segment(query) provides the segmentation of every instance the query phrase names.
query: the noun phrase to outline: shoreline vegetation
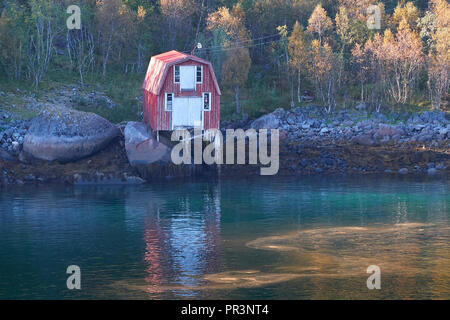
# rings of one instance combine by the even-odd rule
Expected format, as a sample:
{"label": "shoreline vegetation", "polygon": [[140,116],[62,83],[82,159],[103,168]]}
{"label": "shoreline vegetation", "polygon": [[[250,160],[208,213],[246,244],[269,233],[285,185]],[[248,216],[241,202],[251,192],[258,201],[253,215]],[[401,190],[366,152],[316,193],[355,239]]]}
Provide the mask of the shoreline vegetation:
{"label": "shoreline vegetation", "polygon": [[[0,186],[34,183],[141,183],[163,177],[216,174],[216,167],[175,167],[160,161],[157,167],[131,165],[127,156],[124,131],[129,122],[142,120],[142,82],[147,64],[152,55],[174,49],[190,53],[198,42],[202,44],[193,54],[211,61],[223,92],[221,110],[221,128],[278,128],[280,132],[280,175],[353,174],[415,174],[440,175],[449,173],[450,134],[449,109],[450,57],[450,5],[444,0],[418,1],[392,1],[356,0],[287,2],[282,5],[269,0],[232,1],[210,5],[201,0],[149,1],[133,0],[81,1],[81,29],[67,30],[67,1],[41,0],[6,1],[0,7]],[[78,140],[81,147],[85,138],[92,145],[84,151],[88,156],[63,163],[33,159],[24,147],[27,138],[42,149],[47,137],[56,143],[44,146],[53,150],[60,141]],[[221,166],[221,174],[230,176],[258,174],[259,166]],[[104,118],[100,122],[110,132],[105,140],[92,123],[92,113]],[[45,111],[53,126],[36,125],[37,120]],[[75,124],[60,119],[58,112],[70,114]],[[304,101],[305,89],[314,96],[312,101]],[[376,5],[379,15],[375,16],[366,9]],[[369,19],[380,26],[375,28],[368,27]]]}

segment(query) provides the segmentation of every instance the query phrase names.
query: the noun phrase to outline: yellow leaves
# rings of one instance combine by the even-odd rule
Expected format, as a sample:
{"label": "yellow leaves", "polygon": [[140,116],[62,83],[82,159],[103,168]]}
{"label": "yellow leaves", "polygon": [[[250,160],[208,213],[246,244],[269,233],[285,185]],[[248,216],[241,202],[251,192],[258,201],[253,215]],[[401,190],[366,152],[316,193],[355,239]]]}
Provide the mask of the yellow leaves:
{"label": "yellow leaves", "polygon": [[353,41],[351,41],[350,32],[350,25],[349,20],[348,13],[347,9],[343,6],[340,6],[337,14],[335,19],[336,23],[336,31],[338,35],[344,43],[348,43]]}
{"label": "yellow leaves", "polygon": [[387,45],[393,42],[394,40],[394,36],[391,30],[390,29],[386,29],[384,33],[383,44],[383,45]]}
{"label": "yellow leaves", "polygon": [[388,90],[391,96],[396,103],[405,103],[409,97],[416,78],[423,65],[424,57],[422,50],[422,43],[416,31],[412,30],[406,19],[403,19],[399,24],[396,35],[393,34],[390,29],[386,29],[383,36],[376,34],[373,39],[368,41],[365,46],[365,52],[371,60],[374,71],[381,73],[382,77],[388,84]]}
{"label": "yellow leaves", "polygon": [[435,45],[434,47],[435,55],[440,57],[439,59],[443,60],[444,64],[449,68],[450,60],[450,5],[447,1],[443,0],[432,0],[432,6],[431,4],[432,11],[435,16],[435,22],[436,30],[434,34],[432,35],[432,39]]}
{"label": "yellow leaves", "polygon": [[340,0],[338,1],[341,7],[343,7],[347,10],[348,16],[351,21],[355,19],[357,19],[365,24],[367,20],[367,8],[371,5],[375,3],[375,0]]}
{"label": "yellow leaves", "polygon": [[168,17],[181,19],[186,16],[190,16],[196,11],[196,7],[192,0],[160,0],[161,10],[163,15]]}
{"label": "yellow leaves", "polygon": [[[357,43],[352,49],[351,51],[352,55],[352,60],[356,63],[361,64],[364,60],[364,53],[365,55],[364,49],[361,45]],[[371,41],[370,39],[368,42]]]}
{"label": "yellow leaves", "polygon": [[288,50],[290,58],[290,62],[293,67],[300,69],[301,65],[305,62],[307,53],[307,45],[305,39],[304,31],[302,26],[301,26],[298,21],[295,24],[292,32],[288,39]]}
{"label": "yellow leaves", "polygon": [[327,16],[326,12],[320,3],[315,8],[308,21],[307,31],[313,34],[316,33],[319,37],[319,41],[322,42],[322,38],[324,34],[331,30],[333,26],[331,19]]}
{"label": "yellow leaves", "polygon": [[251,64],[251,60],[248,48],[232,48],[233,42],[244,41],[250,39],[249,33],[245,26],[245,16],[244,12],[239,4],[236,4],[231,11],[225,7],[221,7],[207,17],[207,27],[210,31],[216,29],[224,31],[231,41],[225,41],[222,45],[231,47],[227,51],[226,59],[222,65],[222,72],[221,77],[224,85],[236,87],[243,85],[247,80],[248,74]]}
{"label": "yellow leaves", "polygon": [[432,10],[436,17],[436,27],[439,28],[449,28],[450,26],[450,4],[445,0],[431,0],[431,6]]}
{"label": "yellow leaves", "polygon": [[408,61],[413,64],[421,64],[423,60],[422,45],[420,38],[416,32],[411,30],[409,24],[403,19],[399,26],[396,37],[395,49],[401,57],[404,60]]}
{"label": "yellow leaves", "polygon": [[419,17],[419,13],[413,2],[408,2],[405,4],[400,2],[395,9],[391,19],[392,26],[397,27],[402,24],[408,24],[410,28],[415,29],[417,25],[417,21]]}
{"label": "yellow leaves", "polygon": [[285,25],[281,26],[278,26],[276,29],[279,33],[281,36],[281,37],[286,38],[288,33],[287,30],[287,26]]}
{"label": "yellow leaves", "polygon": [[249,34],[245,26],[245,18],[244,13],[239,4],[238,4],[233,7],[232,13],[228,8],[224,7],[220,7],[216,12],[210,14],[207,19],[207,27],[209,30],[218,29],[222,30],[230,37],[233,42],[240,41],[244,41],[249,39]]}
{"label": "yellow leaves", "polygon": [[146,10],[142,7],[144,6],[138,6],[137,17],[139,20],[143,20],[144,19],[146,15]]}
{"label": "yellow leaves", "polygon": [[417,33],[411,30],[408,23],[404,20],[400,24],[396,35],[393,34],[390,29],[385,30],[383,37],[379,36],[376,36],[373,41],[367,44],[366,48],[371,51],[381,61],[385,62],[389,61],[393,62],[396,61],[400,63],[402,61],[406,63],[421,64],[423,59],[422,47],[422,43]]}
{"label": "yellow leaves", "polygon": [[311,42],[311,48],[309,53],[309,57],[307,65],[309,73],[318,79],[322,79],[326,74],[331,72],[334,65],[334,55],[331,48],[326,41],[322,46],[319,40],[315,39]]}

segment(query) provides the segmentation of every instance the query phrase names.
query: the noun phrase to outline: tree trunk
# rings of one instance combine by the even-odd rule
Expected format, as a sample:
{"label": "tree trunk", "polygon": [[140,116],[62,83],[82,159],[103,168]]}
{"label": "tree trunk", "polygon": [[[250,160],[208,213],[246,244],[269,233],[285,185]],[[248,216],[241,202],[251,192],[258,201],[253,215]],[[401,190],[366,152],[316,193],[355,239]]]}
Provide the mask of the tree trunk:
{"label": "tree trunk", "polygon": [[239,86],[235,86],[234,89],[235,100],[236,106],[236,113],[239,114],[241,113],[241,108],[239,100]]}
{"label": "tree trunk", "polygon": [[290,76],[290,97],[291,99],[290,104],[291,108],[294,108],[295,105],[294,100],[294,76],[292,76],[294,75]]}
{"label": "tree trunk", "polygon": [[195,36],[195,41],[194,45],[197,46],[198,37],[200,29],[202,18],[203,20],[204,8],[204,4],[205,0],[202,0],[200,11],[200,15],[199,19],[197,23],[197,26]]}
{"label": "tree trunk", "polygon": [[299,104],[301,101],[301,76],[300,69],[298,69],[298,74],[297,91],[297,97]]}
{"label": "tree trunk", "polygon": [[364,85],[362,81],[361,83],[361,102],[365,101],[364,100]]}

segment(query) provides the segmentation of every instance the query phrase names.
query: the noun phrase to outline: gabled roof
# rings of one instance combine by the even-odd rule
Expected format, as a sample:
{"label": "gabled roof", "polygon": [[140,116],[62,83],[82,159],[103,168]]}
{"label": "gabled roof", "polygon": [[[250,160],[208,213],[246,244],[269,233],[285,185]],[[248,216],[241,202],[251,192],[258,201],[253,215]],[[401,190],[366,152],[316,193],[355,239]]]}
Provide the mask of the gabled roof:
{"label": "gabled roof", "polygon": [[190,60],[198,62],[207,65],[209,69],[212,78],[216,89],[218,94],[221,95],[221,91],[220,91],[216,77],[214,71],[210,62],[200,58],[192,55],[179,52],[174,50],[168,52],[153,56],[148,67],[145,79],[142,88],[154,94],[159,95],[168,71],[171,66]]}

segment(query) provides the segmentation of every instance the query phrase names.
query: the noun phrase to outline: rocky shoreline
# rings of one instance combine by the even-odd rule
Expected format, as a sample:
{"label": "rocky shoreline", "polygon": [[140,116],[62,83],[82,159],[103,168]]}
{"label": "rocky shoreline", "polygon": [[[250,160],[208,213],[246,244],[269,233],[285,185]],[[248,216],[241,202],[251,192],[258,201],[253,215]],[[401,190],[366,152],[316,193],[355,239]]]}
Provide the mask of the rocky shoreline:
{"label": "rocky shoreline", "polygon": [[[327,114],[318,105],[287,110],[278,109],[253,121],[245,117],[241,121],[223,122],[223,130],[230,128],[256,129],[275,128],[280,129],[280,168],[278,175],[368,174],[417,175],[446,176],[450,174],[450,116],[444,112],[426,111],[419,114],[393,114],[367,113],[361,105],[357,109],[341,110],[333,114]],[[37,120],[8,120],[9,115],[0,113],[0,186],[53,183],[64,184],[139,184],[163,178],[207,175],[236,176],[250,176],[259,175],[259,165],[221,165],[219,171],[216,166],[198,165],[174,166],[167,158],[167,148],[161,143],[152,142],[152,137],[135,130],[147,147],[143,154],[165,149],[166,156],[155,156],[155,163],[148,164],[136,162],[131,157],[139,158],[139,154],[130,155],[130,143],[141,146],[139,141],[126,141],[124,134],[126,125],[111,125],[101,122],[111,133],[97,142],[99,132],[91,128],[98,120],[91,123],[88,130],[79,123],[75,131],[71,121],[46,127],[44,122]],[[24,144],[31,134],[45,136],[46,129],[52,135],[66,139],[63,150],[69,150],[74,154],[86,145],[87,138],[101,144],[106,141],[98,151],[95,146],[89,145],[88,152],[80,159],[70,157],[61,161],[50,161],[33,156]],[[72,119],[88,119],[98,116],[90,114],[80,117],[77,113]],[[130,127],[135,126],[140,123],[129,123]],[[37,130],[33,123],[41,124]],[[60,115],[54,119],[62,119]]]}
{"label": "rocky shoreline", "polygon": [[256,129],[273,127],[279,128],[282,141],[280,148],[282,154],[280,168],[290,169],[294,172],[301,171],[309,174],[331,172],[347,173],[351,172],[358,173],[391,173],[406,174],[410,173],[423,174],[444,174],[449,172],[450,166],[450,115],[442,111],[425,111],[420,114],[399,114],[393,113],[386,115],[379,113],[367,114],[364,105],[360,106],[354,110],[342,110],[332,114],[326,114],[322,108],[313,106],[288,110],[279,109],[252,122],[249,126]]}

